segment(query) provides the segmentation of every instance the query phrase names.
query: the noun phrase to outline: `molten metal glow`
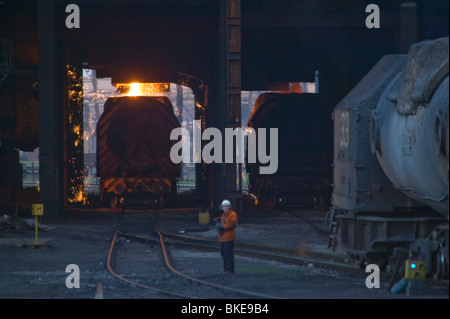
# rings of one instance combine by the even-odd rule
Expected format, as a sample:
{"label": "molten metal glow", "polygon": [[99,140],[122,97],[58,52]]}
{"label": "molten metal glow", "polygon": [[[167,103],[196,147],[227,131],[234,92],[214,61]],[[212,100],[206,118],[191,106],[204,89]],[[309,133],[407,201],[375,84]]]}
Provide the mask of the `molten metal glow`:
{"label": "molten metal glow", "polygon": [[128,96],[164,96],[163,92],[170,92],[170,83],[141,83],[135,82],[133,83],[116,83],[115,86],[119,94],[125,94]]}
{"label": "molten metal glow", "polygon": [[130,88],[130,92],[129,90],[128,96],[136,96],[143,95],[143,94],[140,89],[140,83],[131,83]]}

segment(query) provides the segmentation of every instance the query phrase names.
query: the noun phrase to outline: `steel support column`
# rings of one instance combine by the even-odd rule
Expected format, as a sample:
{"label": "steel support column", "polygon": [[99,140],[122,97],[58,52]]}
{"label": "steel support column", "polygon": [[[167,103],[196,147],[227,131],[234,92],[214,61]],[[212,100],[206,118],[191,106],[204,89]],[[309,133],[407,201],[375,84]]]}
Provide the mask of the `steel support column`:
{"label": "steel support column", "polygon": [[[226,0],[225,15],[225,37],[226,59],[225,63],[226,67],[226,115],[226,128],[241,128],[241,15],[240,0]],[[227,196],[231,201],[233,206],[238,213],[242,213],[242,179],[241,172],[242,164],[237,163],[237,155],[234,151],[233,158],[233,163],[224,165],[226,180],[226,186]]]}
{"label": "steel support column", "polygon": [[53,0],[39,0],[38,5],[38,30],[39,52],[39,145],[40,158],[39,160],[40,184],[40,200],[44,205],[45,216],[56,216],[61,212],[63,199],[62,160],[61,156],[62,152],[62,139],[61,141],[62,130],[61,109],[63,104],[62,97],[63,85],[61,52],[58,46],[55,22],[55,8]]}
{"label": "steel support column", "polygon": [[234,128],[241,127],[241,42],[240,9],[240,0],[220,0],[219,5],[219,26],[218,30],[215,54],[213,57],[213,65],[211,77],[211,83],[209,95],[211,102],[211,106],[208,111],[208,125],[216,128],[220,130],[223,138],[222,143],[223,148],[222,163],[214,163],[209,164],[210,172],[210,183],[211,205],[215,209],[219,206],[222,200],[226,198],[230,199],[233,209],[240,213],[242,212],[242,192],[240,172],[239,169],[241,164],[236,164],[236,154],[233,152],[232,159],[233,163],[224,163],[227,156],[229,162],[231,154],[225,153],[225,134],[226,128]]}

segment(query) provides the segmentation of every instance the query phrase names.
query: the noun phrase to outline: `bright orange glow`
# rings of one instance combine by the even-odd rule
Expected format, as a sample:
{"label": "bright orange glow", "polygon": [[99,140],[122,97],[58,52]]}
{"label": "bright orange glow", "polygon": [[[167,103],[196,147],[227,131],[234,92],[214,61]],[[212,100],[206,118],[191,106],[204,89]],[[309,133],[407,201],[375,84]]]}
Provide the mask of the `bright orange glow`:
{"label": "bright orange glow", "polygon": [[140,83],[131,83],[130,88],[128,95],[129,96],[138,96],[143,95],[140,88]]}
{"label": "bright orange glow", "polygon": [[128,96],[160,96],[164,95],[163,92],[170,92],[170,83],[142,83],[135,82],[131,83],[117,83],[115,84],[118,93],[125,94]]}

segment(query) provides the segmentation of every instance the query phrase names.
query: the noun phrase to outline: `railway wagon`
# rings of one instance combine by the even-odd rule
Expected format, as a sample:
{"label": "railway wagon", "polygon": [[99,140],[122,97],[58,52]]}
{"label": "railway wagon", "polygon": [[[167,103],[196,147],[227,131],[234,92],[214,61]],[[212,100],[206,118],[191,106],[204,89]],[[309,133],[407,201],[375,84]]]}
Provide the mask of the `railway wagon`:
{"label": "railway wagon", "polygon": [[173,107],[169,99],[164,96],[124,96],[108,98],[104,106],[104,110],[97,125],[97,175],[99,179],[101,200],[115,207],[129,203],[158,208],[164,208],[167,202],[176,196],[176,184],[181,172],[180,164],[174,164],[170,158],[170,150],[174,143],[170,138],[171,131],[180,125],[173,112]]}
{"label": "railway wagon", "polygon": [[[330,115],[325,109],[318,94],[280,93],[264,93],[257,98],[254,108],[250,116],[248,126],[254,129],[257,135],[259,128],[266,128],[266,133],[272,128],[278,128],[278,170],[273,174],[260,174],[259,168],[265,165],[258,162],[250,164],[246,158],[246,168],[249,175],[249,192],[257,197],[259,201],[275,206],[285,207],[290,206],[322,206],[329,205],[331,190],[332,170],[331,166],[332,156],[332,123]],[[270,149],[270,141],[267,141],[266,151]]]}
{"label": "railway wagon", "polygon": [[427,273],[439,279],[448,274],[448,154],[449,69],[448,46],[448,37],[426,41],[412,45],[407,55],[385,55],[360,82],[334,109],[334,186],[332,196],[332,213],[335,217],[334,234],[344,249],[362,262],[383,264],[396,247],[420,252],[418,258],[426,261]]}

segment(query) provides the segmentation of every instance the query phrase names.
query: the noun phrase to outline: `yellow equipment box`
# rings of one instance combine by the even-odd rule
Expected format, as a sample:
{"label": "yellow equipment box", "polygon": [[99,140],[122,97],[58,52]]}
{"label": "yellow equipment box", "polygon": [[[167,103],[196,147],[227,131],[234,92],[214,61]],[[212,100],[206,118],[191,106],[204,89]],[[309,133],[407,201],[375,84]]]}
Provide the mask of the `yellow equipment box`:
{"label": "yellow equipment box", "polygon": [[405,278],[409,280],[424,280],[426,275],[426,268],[425,261],[410,260],[406,260],[405,265]]}
{"label": "yellow equipment box", "polygon": [[208,224],[210,221],[210,216],[209,212],[202,212],[198,214],[198,218],[199,224]]}

